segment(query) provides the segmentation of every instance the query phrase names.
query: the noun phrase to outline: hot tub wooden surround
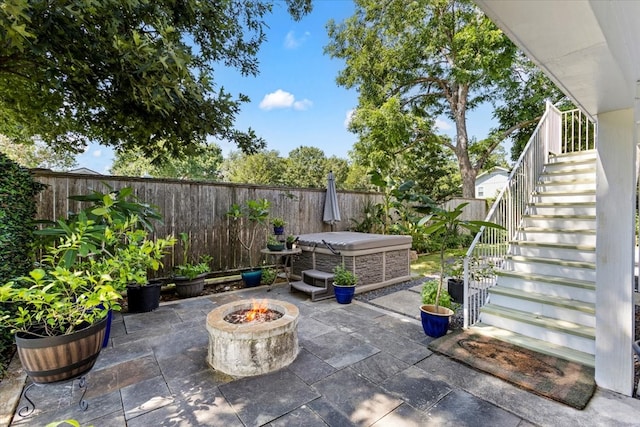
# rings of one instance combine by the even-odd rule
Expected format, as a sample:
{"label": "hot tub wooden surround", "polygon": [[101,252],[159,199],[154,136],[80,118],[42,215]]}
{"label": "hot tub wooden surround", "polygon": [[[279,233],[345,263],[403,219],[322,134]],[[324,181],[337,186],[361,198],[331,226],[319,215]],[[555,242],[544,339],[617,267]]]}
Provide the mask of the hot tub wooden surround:
{"label": "hot tub wooden surround", "polygon": [[410,252],[412,241],[411,236],[374,234],[353,232],[327,232],[299,235],[298,247],[303,251],[293,264],[293,273],[302,280],[291,283],[291,287],[310,294],[313,300],[333,297],[333,289],[329,281],[333,279],[331,272],[336,265],[344,263],[345,267],[354,271],[358,278],[356,293],[364,292],[404,281],[410,280]]}

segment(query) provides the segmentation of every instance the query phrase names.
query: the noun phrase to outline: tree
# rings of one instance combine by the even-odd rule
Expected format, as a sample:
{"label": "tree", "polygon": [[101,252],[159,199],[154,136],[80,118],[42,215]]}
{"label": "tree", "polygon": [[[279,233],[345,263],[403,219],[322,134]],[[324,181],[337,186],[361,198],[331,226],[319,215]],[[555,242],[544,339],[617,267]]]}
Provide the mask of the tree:
{"label": "tree", "polygon": [[278,151],[272,150],[270,151],[262,151],[255,154],[246,154],[237,152],[231,153],[229,157],[223,162],[222,173],[225,181],[236,183],[261,184],[264,185],[282,185],[282,179],[285,169],[285,161],[279,155]]}
{"label": "tree", "polygon": [[182,158],[170,158],[159,164],[154,164],[137,149],[131,151],[121,152],[117,152],[111,169],[111,173],[116,175],[133,176],[148,176],[158,178],[172,178],[211,181],[216,181],[220,179],[220,169],[223,161],[222,152],[219,146],[215,144],[209,144],[206,146],[202,147],[199,154],[190,155]]}
{"label": "tree", "polygon": [[456,188],[443,189],[436,183],[442,178],[451,175],[450,160],[442,147],[444,137],[437,136],[432,131],[430,121],[413,114],[403,111],[398,97],[390,97],[378,108],[369,104],[358,109],[351,120],[350,129],[359,134],[359,140],[354,144],[352,156],[356,164],[365,166],[370,173],[374,172],[382,176],[392,176],[402,181],[414,180],[419,191],[437,200],[442,200],[452,195]]}
{"label": "tree", "polygon": [[285,185],[290,186],[316,188],[321,188],[325,186],[328,172],[327,165],[327,160],[323,151],[319,148],[306,146],[301,146],[289,152],[286,162],[286,168],[284,176],[284,181]]}
{"label": "tree", "polygon": [[4,153],[8,158],[27,168],[43,168],[55,170],[67,170],[75,166],[76,162],[73,154],[67,151],[60,150],[56,151],[49,147],[40,140],[31,140],[26,144],[15,144],[6,136],[0,134],[0,152]]}
{"label": "tree", "polygon": [[[492,132],[484,142],[484,148],[473,163],[470,154],[471,141],[467,129],[467,112],[486,102],[498,105],[510,89],[514,95],[518,75],[514,68],[517,50],[505,35],[469,0],[418,0],[410,2],[395,0],[380,2],[376,0],[355,0],[356,8],[354,15],[341,24],[330,21],[327,28],[331,41],[325,50],[330,56],[346,60],[346,67],[338,74],[337,83],[348,88],[356,87],[359,92],[359,103],[356,115],[383,108],[390,99],[397,98],[402,113],[425,122],[422,133],[425,137],[429,121],[443,114],[456,124],[456,140],[441,139],[442,143],[454,153],[457,159],[462,181],[463,197],[474,197],[475,178],[494,149],[520,126],[512,121],[510,127],[502,126],[500,131]],[[418,136],[405,135],[399,140],[404,144],[412,144],[419,140]],[[389,140],[373,138],[382,151]],[[541,111],[545,105],[535,105],[535,111]]]}
{"label": "tree", "polygon": [[[265,145],[250,128],[244,133],[234,128],[233,123],[242,103],[249,99],[241,93],[236,97],[214,82],[215,67],[231,67],[246,75],[256,75],[258,71],[257,51],[265,38],[265,17],[272,9],[273,1],[229,0],[225,1],[115,0],[90,1],[86,0],[49,1],[6,0],[0,9],[0,133],[22,142],[36,135],[49,145],[79,151],[91,140],[123,150],[139,148],[145,157],[169,157],[195,153],[210,136],[235,142],[243,151],[252,152]],[[298,19],[311,10],[311,0],[285,0],[293,19]]]}

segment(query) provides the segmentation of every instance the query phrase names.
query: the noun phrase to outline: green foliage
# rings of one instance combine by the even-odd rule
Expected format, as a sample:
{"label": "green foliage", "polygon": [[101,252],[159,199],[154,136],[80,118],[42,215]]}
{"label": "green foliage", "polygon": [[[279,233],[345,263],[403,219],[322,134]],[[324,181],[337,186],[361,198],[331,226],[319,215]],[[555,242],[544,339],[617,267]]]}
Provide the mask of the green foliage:
{"label": "green foliage", "polygon": [[0,207],[0,283],[4,283],[9,280],[27,273],[32,267],[33,260],[34,220],[36,212],[35,196],[46,187],[35,181],[29,171],[8,158],[0,152]]}
{"label": "green foliage", "polygon": [[236,183],[262,184],[265,185],[281,185],[283,182],[283,177],[286,167],[285,160],[280,157],[277,151],[272,150],[270,151],[261,151],[253,154],[231,153],[223,163],[222,170],[225,181]]}
{"label": "green foliage", "polygon": [[63,150],[55,150],[48,146],[41,140],[37,138],[33,138],[21,144],[16,144],[4,135],[0,135],[0,152],[2,152],[9,158],[24,167],[29,168],[43,168],[63,171],[73,168],[76,164],[74,153]]}
{"label": "green foliage", "polygon": [[418,226],[423,227],[423,233],[428,235],[439,234],[441,241],[440,248],[440,258],[439,285],[437,289],[436,304],[436,311],[442,289],[445,272],[445,251],[450,241],[458,235],[460,229],[464,229],[472,233],[478,233],[483,227],[490,228],[504,229],[505,228],[495,223],[483,221],[465,220],[460,218],[464,209],[469,203],[463,203],[450,210],[437,207],[432,209],[432,213],[424,217],[418,222]]}
{"label": "green foliage", "polygon": [[345,268],[344,264],[339,264],[334,267],[333,271],[334,275],[334,279],[333,280],[336,285],[343,286],[356,286],[357,280],[357,276],[352,271]]}
{"label": "green foliage", "polygon": [[[448,154],[456,157],[464,197],[473,198],[475,178],[495,148],[514,131],[529,124],[528,117],[522,123],[519,116],[504,114],[501,128],[476,141],[468,134],[467,117],[469,112],[486,103],[500,105],[507,101],[509,105],[538,112],[545,106],[540,97],[517,106],[518,87],[523,75],[524,56],[518,56],[515,46],[470,0],[391,0],[383,2],[376,0],[355,0],[355,13],[341,24],[330,20],[327,26],[330,42],[324,51],[333,57],[343,59],[347,65],[337,76],[338,85],[358,89],[359,102],[351,129],[360,136],[355,150],[361,158],[371,155],[371,162],[384,173],[397,173],[396,159],[405,163],[416,162],[404,158],[405,154],[417,149],[422,152],[435,142],[449,149]],[[456,134],[455,142],[445,138],[433,139],[433,122],[442,115],[455,122]],[[431,168],[446,169],[446,164],[419,155],[411,154]],[[446,183],[446,174],[437,175],[436,181],[443,179],[447,191],[454,192],[457,186]],[[477,142],[481,142],[471,161],[470,149]],[[540,94],[553,85],[547,80],[548,86],[540,85]]]}
{"label": "green foliage", "polygon": [[[33,223],[36,213],[36,204],[34,198],[45,186],[35,181],[29,171],[16,163],[0,152],[0,214],[0,284],[26,274],[33,266],[34,257],[33,250],[33,232],[35,228]],[[0,356],[10,356],[13,343],[13,337],[10,329],[4,322],[0,322]],[[15,307],[0,303],[0,319],[13,314]],[[0,361],[0,366],[4,366],[4,361]],[[2,372],[0,367],[0,377]]]}
{"label": "green foliage", "polygon": [[190,280],[191,280],[201,274],[211,271],[210,264],[212,258],[207,255],[200,257],[200,261],[196,263],[190,262],[189,252],[190,244],[189,234],[182,232],[179,235],[179,239],[182,245],[182,264],[174,266],[174,276],[179,277],[185,277]]}
{"label": "green foliage", "polygon": [[[174,243],[173,239],[148,240],[146,230],[136,228],[137,222],[134,217],[124,221],[110,216],[108,211],[104,215],[107,224],[100,224],[88,218],[84,211],[67,223],[60,224],[67,233],[59,238],[56,245],[50,245],[37,266],[24,276],[0,286],[0,302],[12,302],[17,308],[15,313],[5,317],[4,322],[15,330],[42,336],[68,334],[85,325],[106,317],[108,309],[119,310],[120,291],[131,281],[146,282],[147,269],[158,269],[165,249]],[[94,245],[97,240],[103,244]]]}
{"label": "green foliage", "polygon": [[193,153],[180,158],[171,157],[161,162],[153,163],[151,158],[147,157],[138,149],[117,152],[110,172],[115,175],[145,177],[184,179],[206,181],[218,181],[220,177],[220,170],[223,160],[221,148],[217,144],[210,143],[198,146]]}
{"label": "green foliage", "polygon": [[[265,229],[269,216],[270,203],[267,199],[253,200],[251,199],[246,201],[244,205],[232,204],[226,215],[230,219],[231,223],[230,231],[235,237],[242,247],[248,251],[250,268],[254,268],[252,250],[258,232]],[[247,233],[242,233],[242,227],[246,227]]]}
{"label": "green foliage", "polygon": [[423,285],[421,292],[421,299],[423,305],[429,304],[433,304],[451,309],[451,297],[449,293],[445,290],[441,290],[439,295],[438,304],[436,304],[436,298],[438,298],[439,288],[439,282],[436,280],[427,280]]}
{"label": "green foliage", "polygon": [[269,267],[265,267],[267,268],[262,268],[262,274],[260,283],[263,285],[269,285],[273,284],[277,277],[277,273],[276,269]]}
{"label": "green foliage", "polygon": [[[186,154],[210,137],[233,141],[243,150],[249,152],[265,145],[250,129],[242,133],[232,125],[242,103],[249,100],[244,94],[233,96],[214,81],[215,67],[230,67],[245,75],[256,75],[258,71],[257,53],[265,37],[265,17],[272,11],[273,1],[164,1],[105,0],[101,1],[69,0],[36,1],[10,0],[0,8],[0,45],[3,49],[0,67],[0,133],[23,141],[36,134],[49,144],[80,151],[89,140],[127,150],[139,146],[146,157],[168,157]],[[310,0],[287,0],[286,5],[292,16],[298,20],[312,9]]]}
{"label": "green foliage", "polygon": [[271,218],[271,224],[275,227],[283,227],[286,225],[286,221],[283,218],[279,217],[273,217],[275,218]]}

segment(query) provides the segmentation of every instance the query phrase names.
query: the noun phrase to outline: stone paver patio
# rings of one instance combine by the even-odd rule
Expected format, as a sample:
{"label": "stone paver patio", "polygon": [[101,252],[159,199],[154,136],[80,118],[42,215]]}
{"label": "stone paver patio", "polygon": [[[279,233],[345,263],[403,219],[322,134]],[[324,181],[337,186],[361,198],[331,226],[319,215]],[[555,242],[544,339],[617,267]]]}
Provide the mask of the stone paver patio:
{"label": "stone paver patio", "polygon": [[[357,301],[349,305],[341,305],[332,300],[310,302],[305,294],[290,293],[284,285],[276,285],[271,292],[258,288],[165,304],[152,313],[117,315],[112,327],[110,346],[103,350],[93,370],[88,375],[87,412],[77,406],[80,394],[76,383],[34,387],[31,394],[37,405],[35,413],[25,418],[15,415],[11,426],[42,426],[55,420],[76,419],[83,425],[110,426],[328,426],[526,426],[535,425],[626,426],[637,425],[640,415],[640,401],[599,389],[587,408],[579,411],[526,392],[500,380],[433,353],[427,348],[430,338],[425,335],[418,320],[393,312],[408,306],[412,296],[404,292],[386,301],[393,311]],[[300,313],[298,329],[300,351],[296,360],[286,368],[262,376],[235,378],[212,370],[206,363],[208,335],[205,329],[205,316],[216,306],[238,299],[266,297],[290,302],[298,306]],[[417,309],[419,298],[418,293],[410,310]]]}

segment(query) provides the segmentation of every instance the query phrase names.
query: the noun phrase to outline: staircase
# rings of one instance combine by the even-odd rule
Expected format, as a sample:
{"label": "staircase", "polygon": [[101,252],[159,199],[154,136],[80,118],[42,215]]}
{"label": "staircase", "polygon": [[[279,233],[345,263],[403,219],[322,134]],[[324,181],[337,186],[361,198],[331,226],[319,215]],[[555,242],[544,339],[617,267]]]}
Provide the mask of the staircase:
{"label": "staircase", "polygon": [[574,361],[590,366],[595,364],[595,227],[595,150],[552,156],[545,166],[513,241],[509,242],[509,251],[498,272],[496,285],[488,289],[488,302],[480,310],[480,322],[474,325],[479,331],[536,351]]}

